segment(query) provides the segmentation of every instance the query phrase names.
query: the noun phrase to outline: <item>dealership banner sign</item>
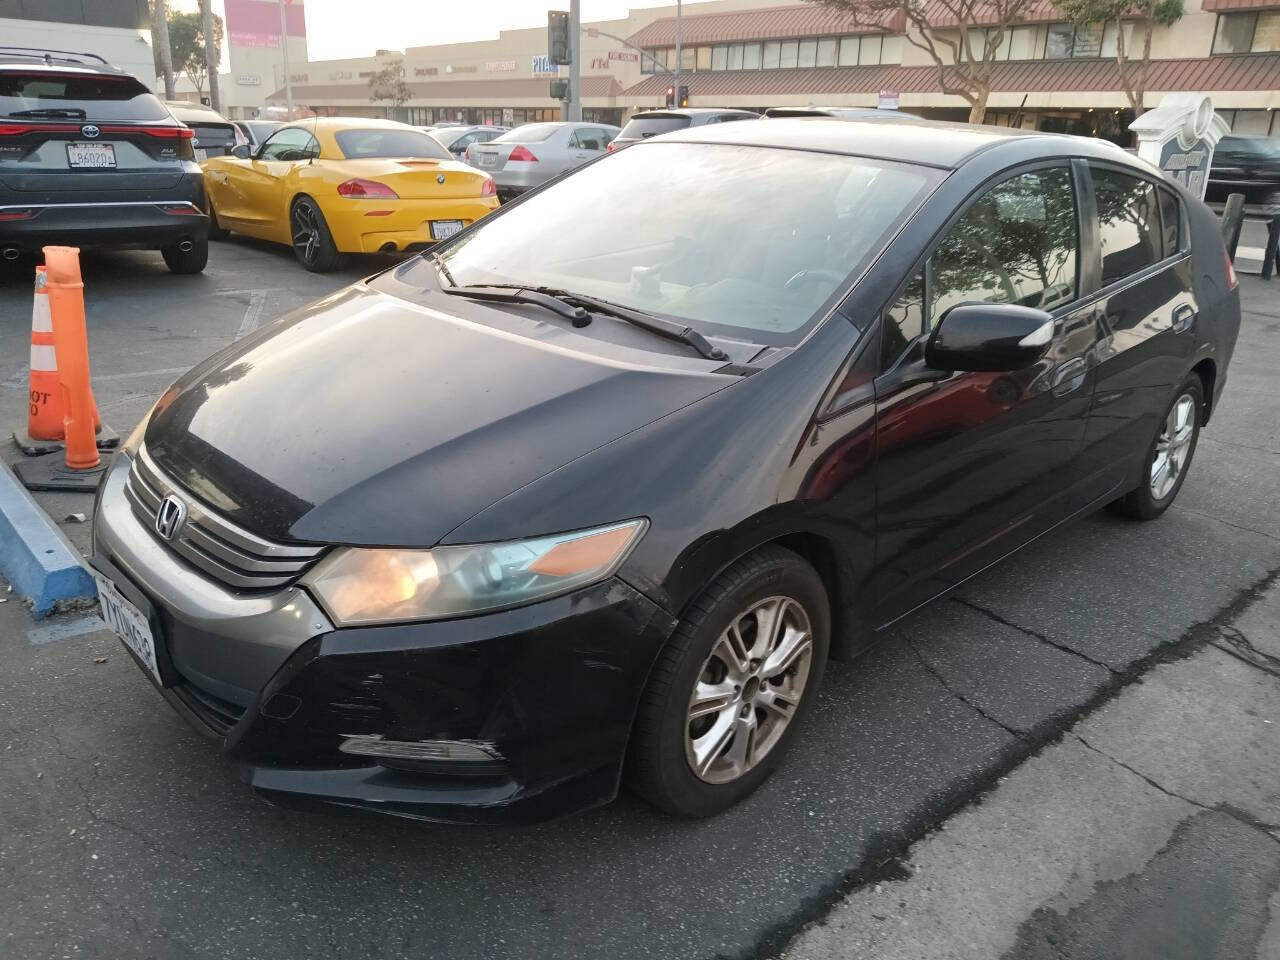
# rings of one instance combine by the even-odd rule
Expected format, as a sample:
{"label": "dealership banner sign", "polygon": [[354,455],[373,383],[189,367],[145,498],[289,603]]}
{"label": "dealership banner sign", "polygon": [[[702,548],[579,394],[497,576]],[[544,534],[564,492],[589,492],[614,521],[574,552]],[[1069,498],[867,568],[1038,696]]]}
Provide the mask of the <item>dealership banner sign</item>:
{"label": "dealership banner sign", "polygon": [[[278,47],[280,43],[281,14],[278,0],[225,0],[225,24],[230,47]],[[302,0],[285,0],[284,9],[287,36],[306,39],[305,15]]]}

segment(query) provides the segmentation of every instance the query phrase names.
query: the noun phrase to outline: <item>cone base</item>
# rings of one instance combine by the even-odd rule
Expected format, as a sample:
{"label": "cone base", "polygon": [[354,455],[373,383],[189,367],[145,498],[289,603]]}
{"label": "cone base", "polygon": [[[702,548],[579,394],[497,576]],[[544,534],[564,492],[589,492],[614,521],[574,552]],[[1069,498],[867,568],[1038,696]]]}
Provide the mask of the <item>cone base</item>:
{"label": "cone base", "polygon": [[14,472],[27,489],[39,491],[78,491],[94,493],[109,464],[105,460],[96,467],[83,470],[72,470],[66,466],[64,453],[60,451],[20,462],[13,466]]}
{"label": "cone base", "polygon": [[[15,443],[25,456],[40,456],[65,450],[65,440],[51,440],[34,438],[24,432],[14,431],[12,435]],[[120,435],[108,425],[103,422],[96,433],[96,446],[99,451],[113,451],[119,447],[121,440]]]}

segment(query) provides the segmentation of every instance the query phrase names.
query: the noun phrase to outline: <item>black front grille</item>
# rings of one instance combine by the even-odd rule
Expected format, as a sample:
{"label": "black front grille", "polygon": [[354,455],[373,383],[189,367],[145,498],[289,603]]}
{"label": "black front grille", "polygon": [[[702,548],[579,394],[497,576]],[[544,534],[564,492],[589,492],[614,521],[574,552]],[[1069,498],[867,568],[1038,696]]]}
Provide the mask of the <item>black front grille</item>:
{"label": "black front grille", "polygon": [[185,680],[174,687],[174,691],[191,711],[222,737],[244,716],[246,708],[216,696]]}

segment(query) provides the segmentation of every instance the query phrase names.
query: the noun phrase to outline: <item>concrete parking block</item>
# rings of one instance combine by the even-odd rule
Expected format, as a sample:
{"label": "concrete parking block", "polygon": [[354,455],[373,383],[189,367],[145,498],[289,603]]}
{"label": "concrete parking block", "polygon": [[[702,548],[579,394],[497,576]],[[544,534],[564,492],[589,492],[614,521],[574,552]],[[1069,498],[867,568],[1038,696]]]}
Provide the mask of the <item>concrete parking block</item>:
{"label": "concrete parking block", "polygon": [[8,466],[0,461],[0,571],[20,596],[30,602],[35,618],[41,618],[53,611],[60,602],[92,598],[96,593],[94,581],[78,553],[49,517],[42,511]]}

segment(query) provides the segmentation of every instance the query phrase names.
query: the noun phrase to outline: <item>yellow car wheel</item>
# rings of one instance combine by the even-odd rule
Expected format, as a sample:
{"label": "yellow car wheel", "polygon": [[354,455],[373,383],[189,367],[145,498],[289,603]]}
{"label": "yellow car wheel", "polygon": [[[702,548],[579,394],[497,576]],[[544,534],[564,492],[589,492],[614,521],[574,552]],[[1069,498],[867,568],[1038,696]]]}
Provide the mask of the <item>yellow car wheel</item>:
{"label": "yellow car wheel", "polygon": [[293,249],[298,260],[306,270],[314,272],[330,272],[341,264],[342,256],[338,250],[323,215],[313,199],[301,195],[295,200],[290,212],[290,224]]}

